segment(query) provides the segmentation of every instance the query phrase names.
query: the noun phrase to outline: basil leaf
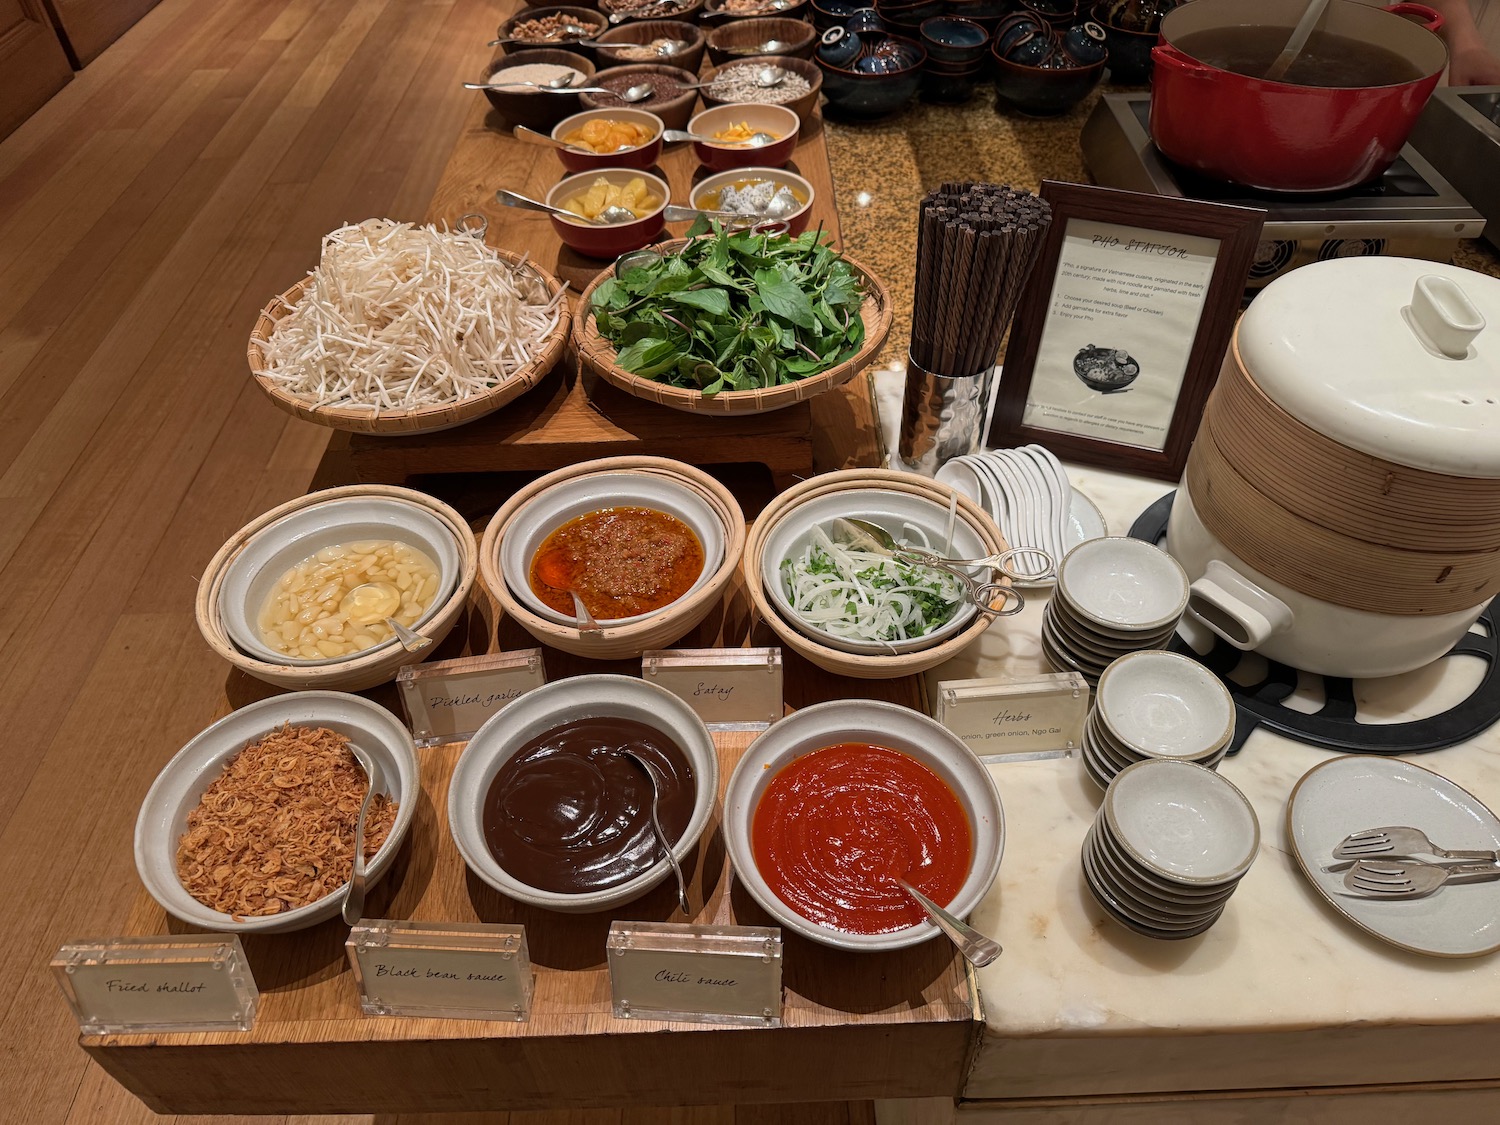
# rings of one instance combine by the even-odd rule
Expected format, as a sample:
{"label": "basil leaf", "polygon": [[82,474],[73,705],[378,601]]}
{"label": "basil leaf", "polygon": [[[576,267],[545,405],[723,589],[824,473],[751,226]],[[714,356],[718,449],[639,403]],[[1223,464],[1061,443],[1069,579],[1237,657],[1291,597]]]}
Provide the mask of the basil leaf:
{"label": "basil leaf", "polygon": [[720,289],[694,289],[673,294],[673,300],[681,304],[687,304],[715,316],[721,317],[729,315],[730,303],[729,295]]}
{"label": "basil leaf", "polygon": [[762,279],[763,274],[769,271],[762,271],[762,275],[757,275],[757,294],[768,312],[782,317],[800,327],[814,329],[817,325],[812,304],[804,290],[793,283],[779,279],[768,285]]}

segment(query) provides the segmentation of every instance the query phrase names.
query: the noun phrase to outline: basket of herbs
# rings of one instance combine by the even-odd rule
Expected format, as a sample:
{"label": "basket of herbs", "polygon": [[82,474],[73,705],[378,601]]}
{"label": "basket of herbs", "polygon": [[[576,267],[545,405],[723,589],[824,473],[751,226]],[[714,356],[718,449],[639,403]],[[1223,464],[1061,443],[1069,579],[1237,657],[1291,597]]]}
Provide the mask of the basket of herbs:
{"label": "basket of herbs", "polygon": [[599,377],[633,395],[688,412],[726,414],[758,413],[784,408],[846,382],[870,363],[886,340],[893,319],[889,292],[876,276],[825,242],[820,229],[795,236],[751,230],[729,230],[699,221],[686,239],[663,243],[650,254],[629,255],[597,278],[582,295],[573,340],[583,363]]}

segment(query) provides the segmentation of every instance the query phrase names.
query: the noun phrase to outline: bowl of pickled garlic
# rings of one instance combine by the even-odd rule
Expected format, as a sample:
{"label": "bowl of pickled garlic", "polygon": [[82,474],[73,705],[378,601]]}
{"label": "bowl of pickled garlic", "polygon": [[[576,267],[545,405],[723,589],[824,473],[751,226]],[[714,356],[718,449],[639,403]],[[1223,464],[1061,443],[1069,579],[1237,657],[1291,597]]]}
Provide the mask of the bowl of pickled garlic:
{"label": "bowl of pickled garlic", "polygon": [[572,173],[611,168],[649,169],[656,164],[661,155],[664,125],[661,119],[649,112],[622,106],[584,111],[565,118],[553,128],[551,135],[554,140],[576,147],[555,150],[563,166]]}
{"label": "bowl of pickled garlic", "polygon": [[254,533],[226,568],[217,604],[223,625],[235,647],[247,655],[272,664],[308,666],[331,665],[399,645],[387,618],[420,632],[454,592],[461,572],[460,548],[450,528],[433,512],[394,497],[360,496],[333,499],[296,510]]}
{"label": "bowl of pickled garlic", "polygon": [[[573,175],[559,182],[547,195],[546,203],[576,215],[576,220],[553,214],[551,220],[554,229],[565,245],[585,256],[607,259],[641,248],[656,240],[663,230],[663,213],[669,198],[670,187],[661,177],[631,169],[615,168]],[[634,220],[600,225],[591,222],[611,206],[622,207],[638,217]]]}

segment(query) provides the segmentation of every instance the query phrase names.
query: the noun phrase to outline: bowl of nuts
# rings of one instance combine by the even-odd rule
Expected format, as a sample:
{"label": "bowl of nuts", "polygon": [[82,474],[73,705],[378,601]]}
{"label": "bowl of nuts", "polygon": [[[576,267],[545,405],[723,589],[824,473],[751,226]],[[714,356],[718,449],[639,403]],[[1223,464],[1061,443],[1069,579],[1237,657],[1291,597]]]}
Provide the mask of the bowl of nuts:
{"label": "bowl of nuts", "polygon": [[573,46],[581,40],[591,40],[608,28],[607,20],[597,11],[579,7],[542,7],[527,9],[500,25],[498,39],[505,55],[525,50],[551,48],[573,49],[585,52],[592,49],[586,46]]}

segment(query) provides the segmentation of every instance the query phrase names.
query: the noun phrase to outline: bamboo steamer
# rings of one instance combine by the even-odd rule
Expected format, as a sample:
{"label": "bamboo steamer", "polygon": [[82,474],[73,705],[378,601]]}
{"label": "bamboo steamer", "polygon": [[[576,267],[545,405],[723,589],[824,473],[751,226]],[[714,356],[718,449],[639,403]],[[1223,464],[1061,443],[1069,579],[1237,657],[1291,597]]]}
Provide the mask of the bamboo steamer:
{"label": "bamboo steamer", "polygon": [[1336,676],[1384,676],[1414,669],[1446,653],[1500,589],[1500,366],[1493,352],[1500,315],[1500,281],[1454,267],[1396,257],[1320,262],[1278,279],[1261,292],[1241,319],[1191,452],[1168,530],[1167,547],[1193,579],[1188,615],[1232,643],[1301,669]]}
{"label": "bamboo steamer", "polygon": [[[845,362],[809,378],[769,388],[738,391],[724,391],[709,397],[694,389],[675,387],[638,376],[616,365],[616,348],[601,336],[589,311],[591,298],[598,286],[612,275],[612,269],[601,272],[581,295],[573,327],[574,345],[584,365],[601,379],[635,396],[688,413],[730,415],[764,413],[788,407],[847,382],[872,362],[888,335],[894,318],[890,295],[884,284],[859,262],[844,257],[863,280],[865,291],[861,312],[867,334],[859,351]],[[681,249],[689,240],[681,239],[661,243],[653,248],[665,253]]]}
{"label": "bamboo steamer", "polygon": [[[254,381],[276,406],[300,419],[336,429],[375,435],[398,436],[432,433],[454,427],[492,413],[537,385],[555,367],[567,342],[571,321],[566,302],[560,303],[558,321],[536,347],[532,359],[509,378],[486,391],[455,402],[398,410],[373,411],[341,406],[315,406],[289,393],[267,375],[264,349],[278,321],[298,303],[311,275],[272,299],[260,313],[247,345],[247,358]],[[523,255],[495,248],[497,256],[530,272],[544,285],[549,296],[557,296],[565,284]]]}
{"label": "bamboo steamer", "polygon": [[[515,493],[488,523],[479,548],[479,568],[484,585],[506,613],[539,642],[580,657],[602,660],[637,659],[645,650],[670,646],[697,627],[721,601],[740,561],[747,540],[744,515],[733,495],[721,484],[695,467],[665,457],[621,456],[579,463],[543,476]],[[583,477],[624,472],[661,475],[692,490],[710,505],[718,515],[724,531],[724,554],[717,569],[702,586],[662,608],[645,620],[614,626],[604,622],[602,636],[583,636],[578,629],[545,619],[526,606],[512,593],[501,566],[501,547],[506,533],[522,509],[552,486]]]}
{"label": "bamboo steamer", "polygon": [[[750,530],[742,566],[744,582],[755,610],[785,645],[825,671],[860,679],[889,679],[924,672],[954,657],[978,640],[994,622],[980,614],[965,629],[934,647],[900,655],[866,655],[843,652],[813,640],[784,620],[768,596],[762,580],[762,558],[766,541],[772,529],[797,506],[829,493],[858,488],[874,487],[918,496],[946,507],[956,495],[958,516],[980,536],[988,553],[997,554],[1009,548],[991,517],[971,500],[940,482],[906,473],[874,469],[850,469],[815,476],[779,494],[762,512]],[[995,579],[1008,586],[1010,582],[996,573]]]}
{"label": "bamboo steamer", "polygon": [[332,663],[309,666],[265,661],[241,652],[231,640],[218,608],[220,591],[229,566],[252,537],[286,515],[329,501],[355,497],[379,497],[405,501],[434,515],[452,531],[460,556],[460,574],[454,589],[436,612],[415,631],[435,642],[423,652],[430,655],[461,618],[477,574],[478,548],[472,531],[456,510],[436,499],[418,491],[391,485],[356,485],[329,489],[304,495],[272,509],[248,523],[229,538],[210,561],[200,581],[195,604],[196,621],[205,640],[220,657],[245,673],[278,686],[295,690],[317,689],[359,691],[391,681],[402,666],[420,662],[425,656],[408,652],[398,643]]}

